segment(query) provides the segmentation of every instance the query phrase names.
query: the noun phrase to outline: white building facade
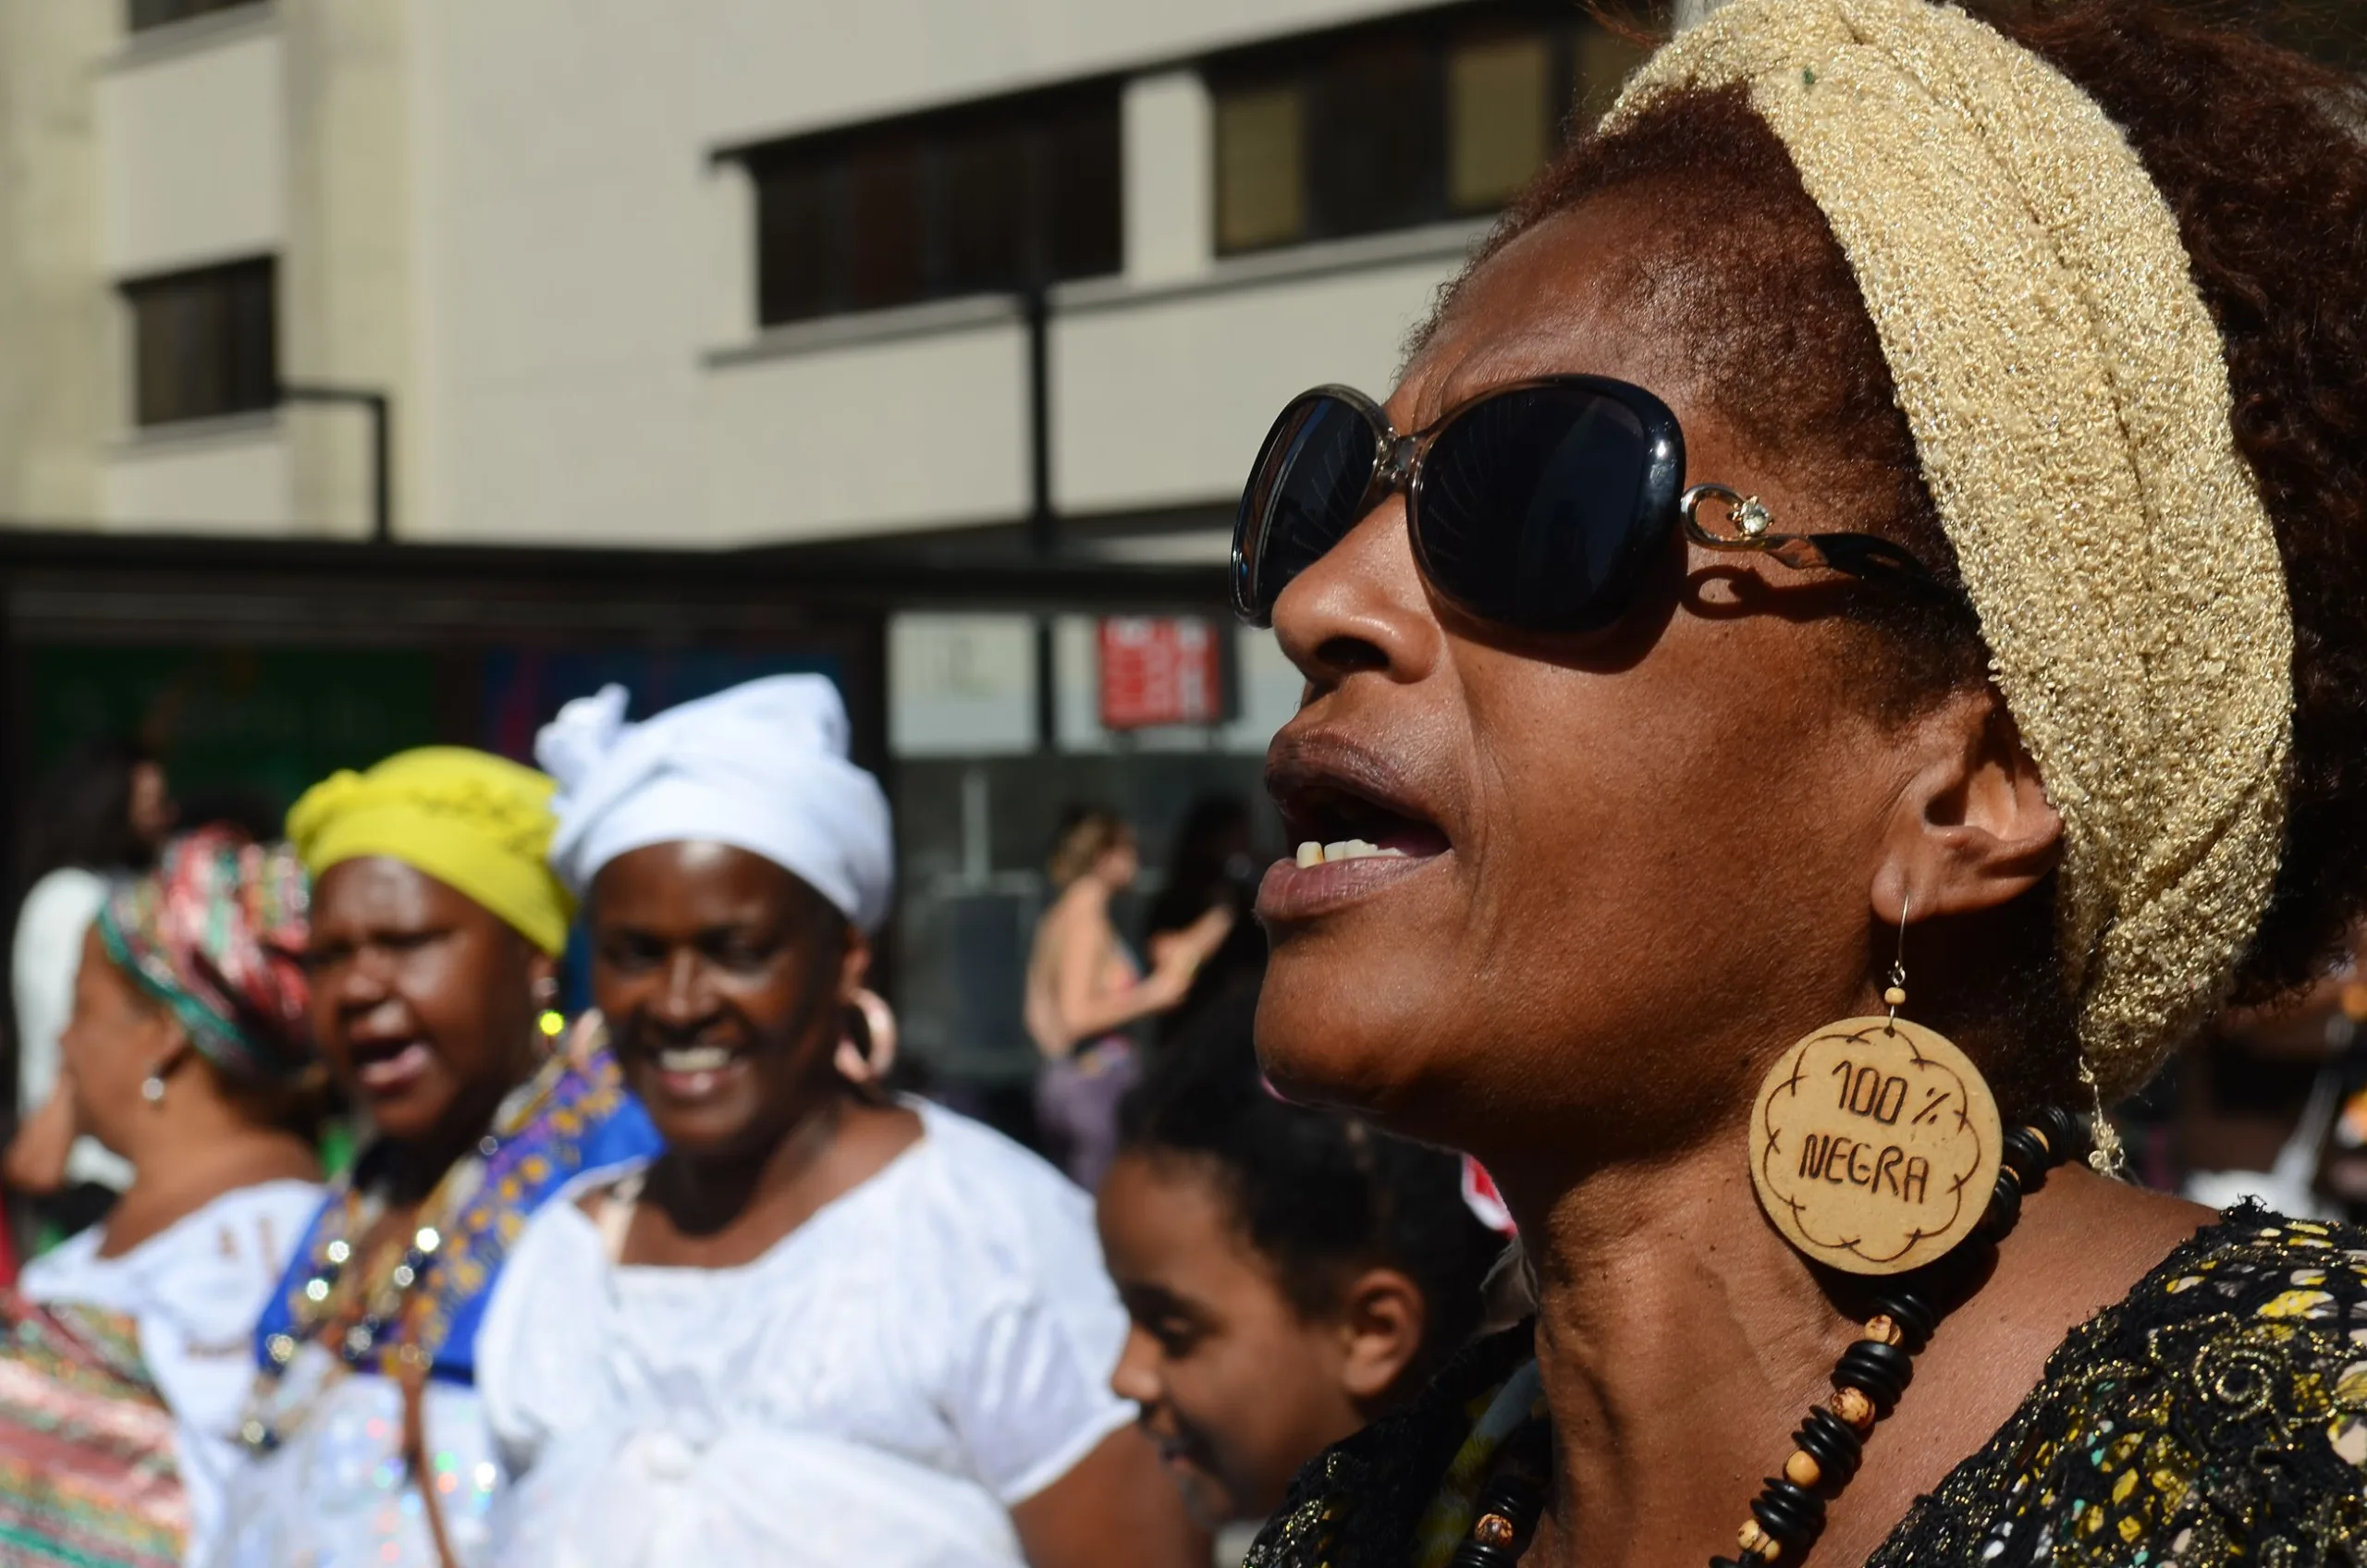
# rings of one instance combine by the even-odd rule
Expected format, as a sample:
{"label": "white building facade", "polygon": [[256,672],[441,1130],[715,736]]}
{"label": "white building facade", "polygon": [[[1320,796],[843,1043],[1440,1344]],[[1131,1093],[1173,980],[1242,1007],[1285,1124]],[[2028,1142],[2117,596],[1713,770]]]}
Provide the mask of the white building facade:
{"label": "white building facade", "polygon": [[[14,149],[0,321],[13,324],[10,401],[40,411],[0,447],[0,516],[24,522],[340,536],[366,527],[366,450],[354,410],[272,406],[275,381],[373,387],[394,398],[400,533],[411,540],[736,546],[1009,522],[1030,509],[1028,345],[1015,285],[1049,282],[1051,503],[1064,517],[1207,519],[1227,507],[1266,422],[1287,396],[1318,379],[1386,386],[1401,342],[1505,191],[1541,157],[1571,90],[1599,94],[1627,54],[1549,3],[1409,7],[1377,0],[7,0],[0,6],[0,129]],[[1363,164],[1421,192],[1352,190]]]}
{"label": "white building facade", "polygon": [[[1572,117],[1600,107],[1637,53],[1558,0],[0,0],[0,525],[296,539],[362,539],[373,527],[374,457],[359,406],[284,401],[286,386],[377,393],[390,404],[394,536],[416,543],[691,549],[1019,537],[1046,503],[1066,548],[1122,562],[1219,562],[1238,487],[1266,426],[1289,396],[1322,381],[1387,390],[1407,334]],[[888,628],[889,722],[905,818],[907,973],[941,994],[916,1044],[958,1056],[928,1021],[1001,1003],[954,1000],[962,963],[1002,975],[1010,955],[949,929],[997,898],[1023,933],[1043,802],[1030,759],[1068,758],[1147,815],[1183,803],[1134,794],[1123,764],[1150,748],[1168,790],[1244,787],[1298,681],[1264,636],[1236,642],[1237,716],[1222,725],[1113,737],[1098,722],[1092,619],[943,613],[895,616]],[[1049,649],[1051,735],[1037,666]]]}

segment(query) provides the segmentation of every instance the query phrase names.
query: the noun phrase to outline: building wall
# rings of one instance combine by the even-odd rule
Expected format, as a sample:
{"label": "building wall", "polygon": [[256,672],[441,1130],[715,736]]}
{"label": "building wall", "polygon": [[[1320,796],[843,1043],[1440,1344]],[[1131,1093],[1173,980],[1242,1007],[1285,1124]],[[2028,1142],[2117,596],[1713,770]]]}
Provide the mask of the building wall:
{"label": "building wall", "polygon": [[285,534],[307,532],[294,490],[291,429],[275,415],[251,414],[204,425],[142,430],[135,424],[130,312],[118,293],[121,284],[154,275],[286,251],[289,232],[288,58],[281,9],[270,4],[220,14],[151,33],[126,34],[120,6],[72,0],[87,16],[104,12],[105,43],[87,86],[95,108],[98,224],[95,265],[82,285],[98,330],[86,348],[100,378],[99,423],[92,445],[98,526],[145,531]]}
{"label": "building wall", "polygon": [[251,255],[276,257],[281,379],[387,391],[395,401],[397,514],[407,536],[547,544],[749,545],[1014,521],[1027,508],[1025,337],[1010,300],[957,300],[760,331],[754,304],[754,190],[730,151],[783,135],[1100,74],[1123,76],[1124,274],[1057,291],[1051,350],[1055,505],[1079,514],[1222,507],[1280,401],[1318,379],[1386,385],[1400,340],[1473,236],[1462,228],[1225,263],[1212,257],[1210,104],[1191,60],[1207,51],[1405,8],[1399,0],[269,0],[129,35],[121,0],[17,0],[0,5],[1,210],[11,217],[11,252],[0,265],[0,322],[23,349],[0,394],[24,418],[0,419],[0,514],[18,521],[353,536],[368,526],[369,456],[359,410],[294,405],[204,427],[136,425],[127,281]]}
{"label": "building wall", "polygon": [[[411,185],[410,0],[276,0],[282,20],[286,222],[279,275],[282,376],[292,384],[382,390],[392,397],[398,423],[393,487],[399,504],[411,498],[424,474],[424,447],[410,426],[421,390],[413,363],[415,204]],[[355,406],[295,405],[282,414],[290,435],[288,480],[293,511],[311,530],[343,537],[359,536],[370,526],[371,461],[366,414]]]}
{"label": "building wall", "polygon": [[94,516],[98,503],[98,452],[109,385],[99,348],[108,329],[104,299],[95,288],[100,227],[96,107],[91,83],[113,36],[109,17],[87,0],[62,0],[56,4],[0,6],[0,140],[8,153],[0,163],[0,516],[78,520]]}
{"label": "building wall", "polygon": [[661,8],[626,0],[413,0],[420,53],[414,104],[424,126],[422,324],[433,392],[422,413],[431,464],[415,528],[451,536],[738,545],[1009,521],[1025,508],[1024,349],[1014,312],[1003,301],[958,301],[759,332],[754,321],[749,188],[717,153],[785,133],[1109,71],[1135,71],[1124,119],[1128,276],[1063,293],[1053,334],[1056,504],[1086,511],[1225,501],[1282,398],[1318,379],[1385,381],[1401,337],[1459,260],[1466,235],[1432,237],[1380,263],[1358,254],[1335,300],[1318,271],[1266,288],[1253,270],[1219,267],[1209,255],[1208,111],[1196,75],[1159,67],[1202,50],[1394,9],[1369,0],[1231,0],[1189,6],[1100,0],[877,0],[856,6],[766,0],[689,0]]}

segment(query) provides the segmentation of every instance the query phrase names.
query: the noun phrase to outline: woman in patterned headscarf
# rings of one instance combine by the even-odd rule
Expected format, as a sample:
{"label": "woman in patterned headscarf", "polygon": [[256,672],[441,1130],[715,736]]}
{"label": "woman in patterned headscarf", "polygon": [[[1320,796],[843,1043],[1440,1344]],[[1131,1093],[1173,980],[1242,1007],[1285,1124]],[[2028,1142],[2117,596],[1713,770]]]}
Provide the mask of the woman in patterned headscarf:
{"label": "woman in patterned headscarf", "polygon": [[321,1192],[307,1118],[318,1075],[305,1018],[305,879],[293,853],[216,826],[169,842],[153,872],[116,885],[87,936],[61,1052],[60,1084],[74,1126],[130,1163],[134,1179],[103,1226],[80,1233],[26,1269],[21,1296],[5,1303],[13,1376],[0,1379],[0,1538],[69,1548],[74,1562],[142,1563],[202,1549],[217,1519],[248,1382],[248,1334]]}

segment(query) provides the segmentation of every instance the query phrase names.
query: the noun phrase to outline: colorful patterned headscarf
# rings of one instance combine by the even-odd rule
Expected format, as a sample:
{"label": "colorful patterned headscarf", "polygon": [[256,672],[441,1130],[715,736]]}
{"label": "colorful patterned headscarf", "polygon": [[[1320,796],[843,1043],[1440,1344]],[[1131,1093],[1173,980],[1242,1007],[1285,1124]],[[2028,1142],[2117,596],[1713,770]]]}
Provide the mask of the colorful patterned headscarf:
{"label": "colorful patterned headscarf", "polygon": [[307,884],[301,864],[288,845],[258,845],[234,827],[215,825],[175,839],[166,844],[153,872],[118,884],[94,923],[106,953],[141,989],[171,1010],[198,1052],[231,1076],[256,1083],[290,1083],[311,1067],[313,1058],[307,1020],[308,992],[300,960],[306,938]]}
{"label": "colorful patterned headscarf", "polygon": [[564,949],[574,901],[546,862],[555,826],[550,802],[556,785],[543,774],[496,755],[461,747],[434,746],[397,753],[364,772],[341,771],[308,790],[288,814],[286,830],[314,877],[346,860],[381,856],[402,863],[449,886],[502,918],[546,952],[556,955]]}

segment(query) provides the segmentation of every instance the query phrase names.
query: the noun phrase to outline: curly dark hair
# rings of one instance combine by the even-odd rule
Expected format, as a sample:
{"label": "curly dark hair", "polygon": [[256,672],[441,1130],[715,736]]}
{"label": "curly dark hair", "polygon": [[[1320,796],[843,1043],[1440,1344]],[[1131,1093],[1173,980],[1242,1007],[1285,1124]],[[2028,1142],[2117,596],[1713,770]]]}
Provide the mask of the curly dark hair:
{"label": "curly dark hair", "polygon": [[[2322,969],[2367,906],[2367,86],[2187,7],[2148,0],[1977,0],[1969,8],[2056,66],[2119,124],[2177,216],[2199,288],[2223,336],[2233,394],[2235,439],[2256,478],[2285,562],[2296,626],[2294,741],[2286,842],[2268,911],[2237,977],[2236,1000],[2261,1002],[2291,991]],[[1652,238],[1613,280],[1684,361],[1691,392],[1748,443],[1811,480],[1834,514],[1827,526],[1883,533],[1954,580],[1956,570],[1876,336],[1844,254],[1780,143],[1737,88],[1672,94],[1613,133],[1580,136],[1513,206],[1472,267],[1539,224],[1600,199],[1648,203]],[[1969,1029],[2009,1055],[2026,1052],[2030,1093],[2059,1094],[2074,1023],[2053,951],[2051,880],[1981,936],[1990,962],[1944,983]],[[1884,712],[1905,712],[1987,679],[1988,655],[1969,618],[1919,601],[1858,594],[1847,612],[1877,639],[1867,692]],[[1998,985],[2001,947],[2011,975],[2033,984]],[[1439,315],[1451,312],[1461,279],[1442,292]]]}
{"label": "curly dark hair", "polygon": [[1206,1172],[1228,1204],[1239,1233],[1270,1267],[1286,1298],[1303,1317],[1318,1317],[1338,1308],[1341,1292],[1357,1272],[1375,1267],[1396,1268],[1422,1289],[1426,1310],[1422,1349],[1397,1386],[1414,1390],[1474,1334],[1482,1319],[1484,1284],[1506,1243],[1478,1220],[1463,1198],[1459,1157],[1377,1131],[1356,1117],[1284,1102],[1265,1086],[1251,1041],[1257,986],[1244,983],[1215,1000],[1193,1027],[1162,1050],[1120,1108],[1122,1150],[1190,1161]]}

